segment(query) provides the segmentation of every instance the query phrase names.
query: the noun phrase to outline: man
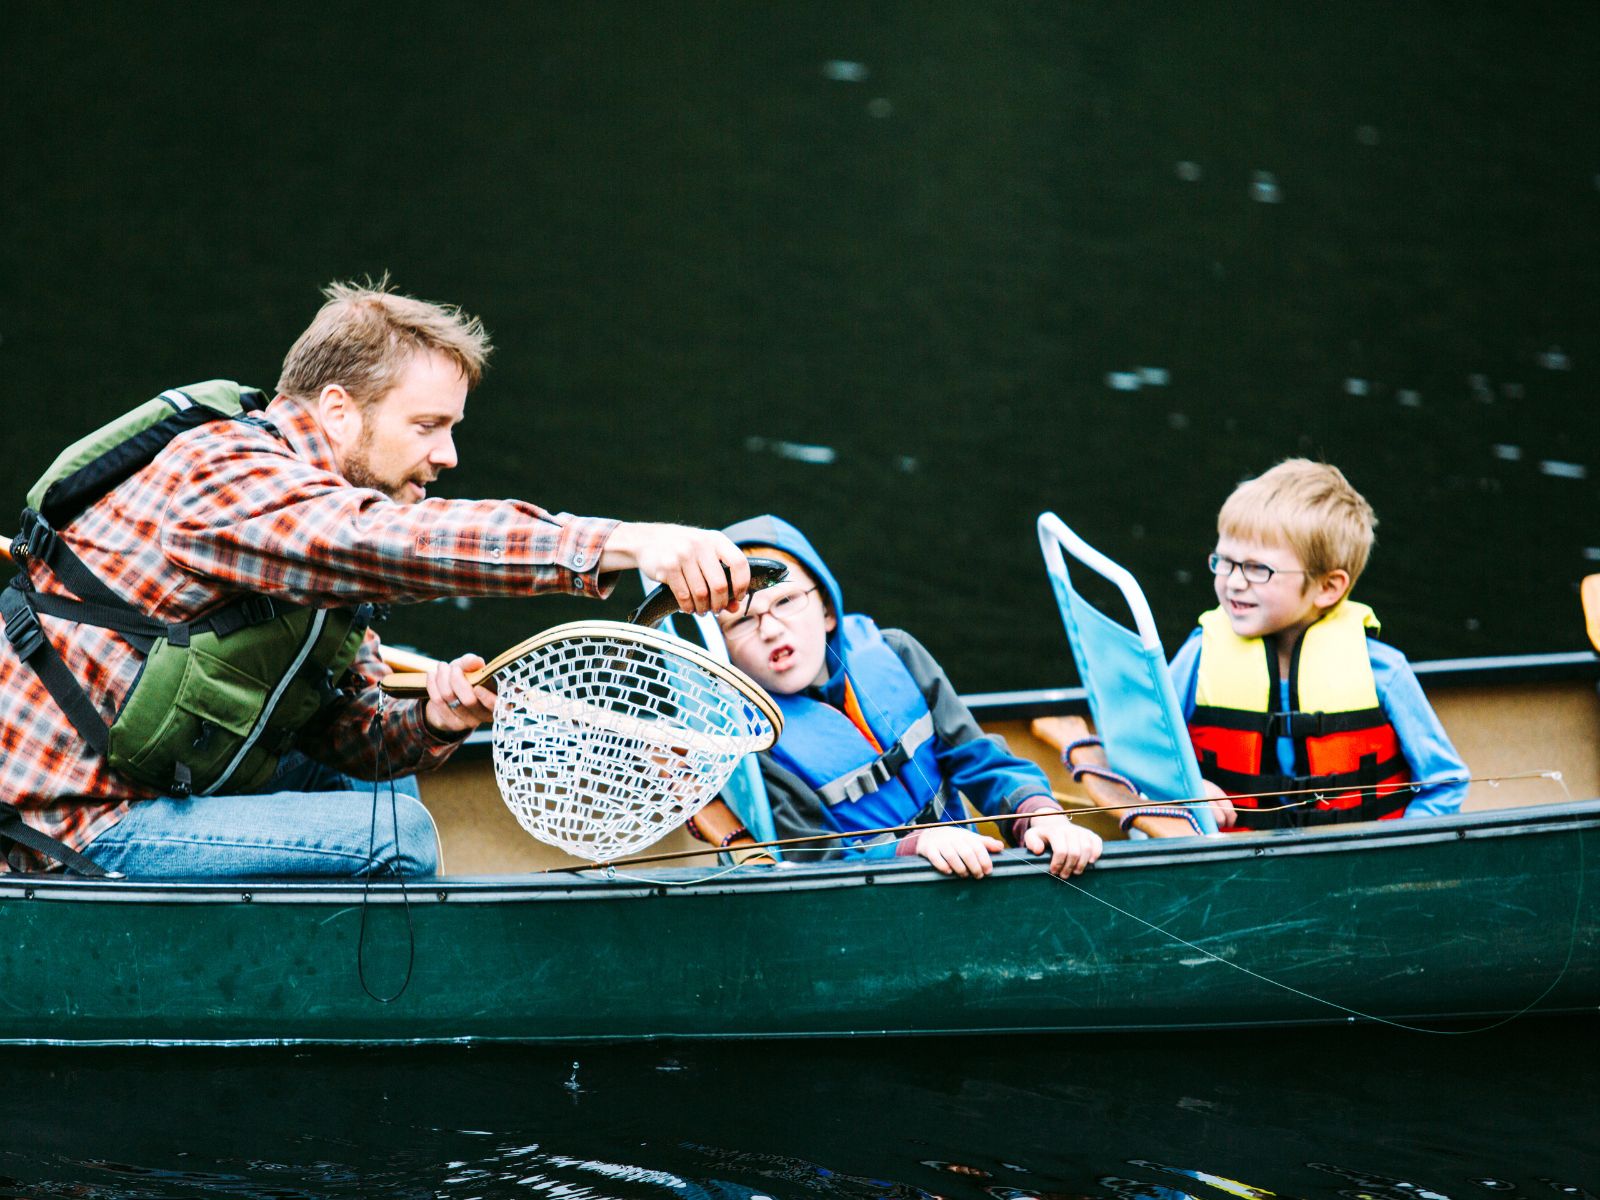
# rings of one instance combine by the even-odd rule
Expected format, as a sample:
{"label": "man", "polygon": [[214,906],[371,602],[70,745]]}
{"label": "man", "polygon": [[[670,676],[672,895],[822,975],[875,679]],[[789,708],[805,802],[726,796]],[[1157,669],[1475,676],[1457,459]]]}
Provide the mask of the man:
{"label": "man", "polygon": [[[684,609],[707,614],[740,602],[749,583],[746,560],[727,538],[713,531],[554,514],[525,502],[429,499],[428,485],[457,462],[452,433],[491,350],[479,320],[375,286],[333,284],[323,308],[287,354],[276,397],[255,417],[213,421],[176,437],[150,462],[54,532],[39,530],[19,558],[27,580],[6,611],[6,638],[0,641],[0,791],[27,824],[106,869],[135,876],[429,874],[437,868],[437,836],[408,776],[441,764],[469,731],[492,717],[493,694],[466,681],[482,660],[469,654],[430,672],[427,700],[381,702],[378,642],[350,613],[353,606],[467,595],[523,595],[554,590],[604,597],[619,570],[638,568],[669,584]],[[255,633],[189,642],[215,613],[249,612],[253,596],[304,615],[340,613],[346,623],[317,655],[282,662],[268,698],[229,662]],[[122,621],[99,619],[120,605],[154,620],[187,655],[136,753],[119,752],[116,721],[141,677],[148,660]],[[255,753],[263,725],[224,712],[239,692],[265,714],[291,684],[305,692],[307,666],[322,668],[314,716],[291,728],[265,727],[286,752],[243,787],[231,768]],[[159,752],[180,759],[171,787],[138,780],[139,764]],[[51,867],[45,857],[14,844],[7,855],[13,868]],[[65,598],[109,588],[97,617]],[[398,780],[374,820],[373,779]],[[230,759],[229,769],[191,777],[190,762]],[[68,695],[76,686],[87,701],[75,708]]]}

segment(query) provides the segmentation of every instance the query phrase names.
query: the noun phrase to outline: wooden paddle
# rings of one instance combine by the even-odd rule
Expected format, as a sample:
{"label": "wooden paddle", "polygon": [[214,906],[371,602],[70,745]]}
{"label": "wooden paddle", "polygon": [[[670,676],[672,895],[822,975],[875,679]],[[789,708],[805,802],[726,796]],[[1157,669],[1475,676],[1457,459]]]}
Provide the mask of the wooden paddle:
{"label": "wooden paddle", "polygon": [[1596,650],[1600,652],[1600,574],[1591,574],[1582,580],[1580,593],[1589,639]]}

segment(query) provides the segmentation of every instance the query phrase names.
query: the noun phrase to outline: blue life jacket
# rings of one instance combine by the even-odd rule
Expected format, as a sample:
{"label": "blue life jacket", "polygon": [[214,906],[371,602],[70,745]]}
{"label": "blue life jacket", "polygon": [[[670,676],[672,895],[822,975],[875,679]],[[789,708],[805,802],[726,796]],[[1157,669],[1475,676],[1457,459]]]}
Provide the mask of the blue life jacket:
{"label": "blue life jacket", "polygon": [[879,753],[840,709],[804,694],[773,696],[785,716],[783,736],[769,753],[777,764],[794,773],[820,795],[828,827],[843,833],[910,823],[943,794],[938,819],[959,819],[961,815],[953,790],[945,788],[937,756],[932,715],[914,678],[871,619],[858,613],[845,615],[833,640],[842,652],[862,714],[884,752]]}

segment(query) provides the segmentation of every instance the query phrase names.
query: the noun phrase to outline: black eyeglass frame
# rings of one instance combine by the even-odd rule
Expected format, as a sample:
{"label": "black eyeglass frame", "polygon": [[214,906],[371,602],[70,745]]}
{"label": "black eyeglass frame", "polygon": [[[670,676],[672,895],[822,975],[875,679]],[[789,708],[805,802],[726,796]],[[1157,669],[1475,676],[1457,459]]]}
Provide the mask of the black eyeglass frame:
{"label": "black eyeglass frame", "polygon": [[[1255,561],[1238,561],[1214,552],[1209,555],[1207,562],[1212,575],[1225,579],[1230,577],[1237,568],[1246,582],[1254,584],[1266,584],[1277,574],[1308,574],[1305,569],[1280,569]],[[1226,570],[1220,569],[1224,563],[1228,565]]]}

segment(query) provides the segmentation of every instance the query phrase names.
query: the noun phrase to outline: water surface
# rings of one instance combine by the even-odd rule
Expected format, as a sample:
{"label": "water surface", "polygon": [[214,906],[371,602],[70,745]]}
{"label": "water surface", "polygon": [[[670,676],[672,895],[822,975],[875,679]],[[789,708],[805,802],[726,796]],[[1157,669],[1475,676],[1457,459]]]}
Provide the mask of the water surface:
{"label": "water surface", "polygon": [[826,1200],[938,1196],[952,1199],[1271,1200],[1593,1200],[1600,1186],[1592,1079],[1594,1022],[1548,1018],[1462,1038],[1363,1028],[1280,1033],[969,1040],[913,1040],[530,1051],[489,1047],[401,1051],[12,1052],[3,1110],[10,1149],[0,1160],[8,1197],[513,1197]]}

